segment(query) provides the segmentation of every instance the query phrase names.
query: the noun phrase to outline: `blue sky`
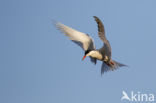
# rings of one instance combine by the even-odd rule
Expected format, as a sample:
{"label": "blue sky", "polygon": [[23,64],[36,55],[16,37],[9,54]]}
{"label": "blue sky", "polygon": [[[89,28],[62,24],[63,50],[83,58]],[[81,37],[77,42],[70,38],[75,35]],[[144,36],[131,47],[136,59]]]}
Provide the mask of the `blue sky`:
{"label": "blue sky", "polygon": [[[119,103],[124,102],[120,100],[123,90],[129,93],[132,91],[144,93],[152,93],[156,95],[156,84],[154,79],[156,78],[155,58],[156,48],[155,44],[156,32],[156,12],[155,14],[156,6],[156,0],[94,0],[19,0],[0,0],[0,49],[1,47],[0,56],[0,103],[107,103],[105,102],[112,103],[116,102]],[[107,37],[111,44],[112,48],[112,58],[115,60],[128,65],[129,67],[124,67],[112,72],[105,73],[101,78],[100,72],[101,62],[98,62],[97,65],[93,65],[87,57],[85,61],[81,61],[84,54],[83,50],[65,37],[53,26],[52,21],[53,20],[59,21],[82,32],[87,33],[92,37],[93,37],[97,48],[102,47],[102,42],[97,35],[97,25],[92,16],[97,16],[104,22]]]}

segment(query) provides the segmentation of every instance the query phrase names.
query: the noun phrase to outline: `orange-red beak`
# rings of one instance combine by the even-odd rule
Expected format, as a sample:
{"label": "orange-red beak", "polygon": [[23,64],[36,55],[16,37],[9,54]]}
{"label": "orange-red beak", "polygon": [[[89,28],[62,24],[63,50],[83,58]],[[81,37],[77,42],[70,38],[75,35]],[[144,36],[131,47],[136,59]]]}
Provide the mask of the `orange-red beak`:
{"label": "orange-red beak", "polygon": [[86,54],[82,59],[83,61],[86,57]]}

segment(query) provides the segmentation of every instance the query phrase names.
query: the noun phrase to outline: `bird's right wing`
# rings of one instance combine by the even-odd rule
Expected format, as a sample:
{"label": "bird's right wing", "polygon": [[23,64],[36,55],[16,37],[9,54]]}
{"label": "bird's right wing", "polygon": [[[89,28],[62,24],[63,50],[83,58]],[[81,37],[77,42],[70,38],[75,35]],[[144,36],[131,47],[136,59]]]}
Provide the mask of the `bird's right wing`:
{"label": "bird's right wing", "polygon": [[84,51],[91,50],[95,49],[95,48],[92,38],[88,35],[84,33],[80,32],[65,25],[61,23],[57,22],[54,23],[57,28],[67,36],[68,36],[70,40],[71,40],[75,43],[79,45]]}

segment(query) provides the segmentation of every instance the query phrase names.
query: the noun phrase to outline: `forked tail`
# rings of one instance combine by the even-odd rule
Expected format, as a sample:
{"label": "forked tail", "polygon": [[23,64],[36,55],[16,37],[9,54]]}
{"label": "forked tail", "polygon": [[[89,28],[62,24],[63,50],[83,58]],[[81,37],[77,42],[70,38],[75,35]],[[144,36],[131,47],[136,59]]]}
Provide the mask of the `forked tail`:
{"label": "forked tail", "polygon": [[118,68],[124,66],[128,66],[124,64],[122,64],[113,60],[109,60],[111,61],[108,63],[107,63],[103,61],[101,68],[101,75],[105,72],[116,70]]}

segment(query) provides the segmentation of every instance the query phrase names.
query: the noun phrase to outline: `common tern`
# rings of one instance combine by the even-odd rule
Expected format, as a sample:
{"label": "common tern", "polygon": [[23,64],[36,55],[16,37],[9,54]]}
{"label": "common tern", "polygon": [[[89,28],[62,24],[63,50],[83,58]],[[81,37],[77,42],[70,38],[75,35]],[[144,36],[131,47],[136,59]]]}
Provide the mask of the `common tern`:
{"label": "common tern", "polygon": [[120,63],[114,60],[112,60],[112,56],[111,47],[109,42],[106,37],[105,32],[104,26],[100,19],[98,17],[94,16],[93,16],[97,24],[98,28],[98,34],[99,38],[103,41],[103,44],[102,48],[98,49],[96,49],[92,38],[89,35],[78,31],[63,24],[59,22],[54,22],[54,25],[63,33],[67,36],[68,36],[70,40],[71,40],[78,45],[84,50],[84,55],[82,59],[83,61],[87,56],[90,57],[91,63],[92,61],[95,65],[97,61],[98,60],[102,61],[101,71],[101,75],[105,72],[109,71],[113,70],[112,71],[120,67],[125,66],[127,65],[125,65]]}

